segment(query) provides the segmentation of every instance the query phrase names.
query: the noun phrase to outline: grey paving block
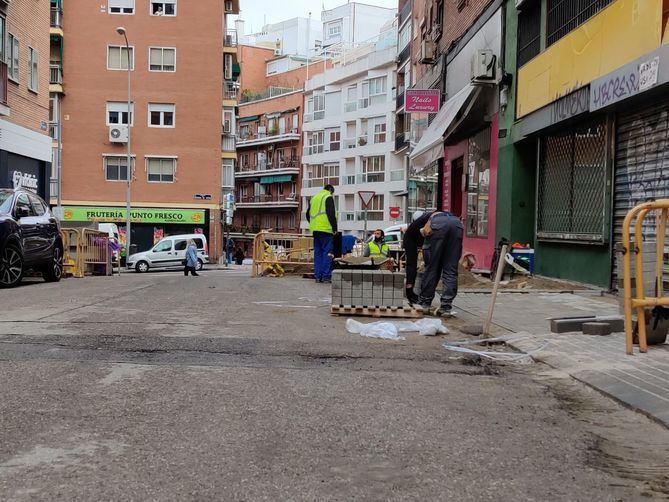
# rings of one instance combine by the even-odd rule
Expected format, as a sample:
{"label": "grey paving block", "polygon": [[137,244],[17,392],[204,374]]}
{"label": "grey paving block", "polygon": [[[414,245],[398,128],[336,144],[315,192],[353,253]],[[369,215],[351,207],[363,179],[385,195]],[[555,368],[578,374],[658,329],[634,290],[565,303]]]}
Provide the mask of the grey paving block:
{"label": "grey paving block", "polygon": [[582,330],[584,334],[589,335],[597,335],[601,336],[610,335],[612,332],[611,325],[605,322],[585,322],[582,326]]}

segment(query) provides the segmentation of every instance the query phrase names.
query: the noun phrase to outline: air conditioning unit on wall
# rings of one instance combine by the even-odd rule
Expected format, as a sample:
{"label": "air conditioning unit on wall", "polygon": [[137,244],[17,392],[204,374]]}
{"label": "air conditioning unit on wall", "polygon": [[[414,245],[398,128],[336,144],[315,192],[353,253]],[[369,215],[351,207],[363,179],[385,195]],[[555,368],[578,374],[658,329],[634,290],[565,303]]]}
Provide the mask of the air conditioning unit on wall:
{"label": "air conditioning unit on wall", "polygon": [[436,45],[434,41],[425,39],[421,42],[420,62],[424,64],[436,64]]}
{"label": "air conditioning unit on wall", "polygon": [[471,79],[474,81],[490,81],[495,79],[496,54],[490,49],[480,49],[472,56],[472,72]]}
{"label": "air conditioning unit on wall", "polygon": [[128,126],[120,125],[113,125],[109,127],[109,141],[112,143],[128,143]]}

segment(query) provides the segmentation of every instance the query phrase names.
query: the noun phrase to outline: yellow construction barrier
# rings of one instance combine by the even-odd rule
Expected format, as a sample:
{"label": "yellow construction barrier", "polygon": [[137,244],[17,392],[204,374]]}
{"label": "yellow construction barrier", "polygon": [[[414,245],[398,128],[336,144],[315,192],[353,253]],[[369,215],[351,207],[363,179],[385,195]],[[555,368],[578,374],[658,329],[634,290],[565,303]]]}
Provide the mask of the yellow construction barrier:
{"label": "yellow construction barrier", "polygon": [[64,275],[80,278],[90,275],[113,275],[112,253],[109,247],[109,238],[107,233],[89,229],[81,229],[61,228],[61,235],[63,243]]}
{"label": "yellow construction barrier", "polygon": [[304,273],[313,272],[313,237],[301,234],[278,233],[263,231],[254,237],[253,246],[253,254],[252,277],[267,276],[275,277],[282,276],[287,273]]}
{"label": "yellow construction barrier", "polygon": [[60,231],[63,244],[63,272],[64,276],[82,277],[78,268],[78,260],[80,240],[80,232],[76,229],[64,228]]}
{"label": "yellow construction barrier", "polygon": [[[641,204],[629,211],[623,222],[623,250],[624,312],[625,316],[626,350],[627,354],[632,354],[634,342],[633,319],[633,312],[636,308],[639,346],[639,350],[643,353],[647,352],[646,319],[646,307],[669,306],[669,296],[664,296],[663,280],[664,258],[664,245],[667,226],[667,217],[669,213],[669,199],[662,199]],[[644,259],[643,224],[649,213],[656,215],[656,248],[655,271],[655,290],[653,295],[646,296],[644,289]],[[633,299],[632,286],[632,253],[635,257],[635,294]],[[634,233],[634,248],[631,241],[631,226],[634,221],[635,226]]]}

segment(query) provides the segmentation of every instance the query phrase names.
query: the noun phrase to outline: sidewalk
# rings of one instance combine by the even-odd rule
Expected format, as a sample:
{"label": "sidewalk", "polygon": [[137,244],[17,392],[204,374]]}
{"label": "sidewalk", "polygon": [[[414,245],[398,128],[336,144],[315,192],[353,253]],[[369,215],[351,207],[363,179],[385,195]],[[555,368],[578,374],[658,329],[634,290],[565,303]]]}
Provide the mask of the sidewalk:
{"label": "sidewalk", "polygon": [[[561,316],[594,315],[619,315],[618,306],[614,299],[563,293],[537,293],[531,294],[499,293],[493,321],[498,326],[513,332],[527,334],[526,339],[515,343],[515,349],[530,350],[540,343],[549,342],[548,346],[536,355],[535,359],[567,373],[576,379],[651,417],[669,428],[669,344],[649,347],[648,354],[639,354],[635,346],[635,356],[625,355],[625,337],[622,332],[603,337],[593,337],[581,333],[551,334],[548,318]],[[485,316],[491,298],[490,294],[461,292],[456,299],[455,305],[458,309],[480,318]]]}

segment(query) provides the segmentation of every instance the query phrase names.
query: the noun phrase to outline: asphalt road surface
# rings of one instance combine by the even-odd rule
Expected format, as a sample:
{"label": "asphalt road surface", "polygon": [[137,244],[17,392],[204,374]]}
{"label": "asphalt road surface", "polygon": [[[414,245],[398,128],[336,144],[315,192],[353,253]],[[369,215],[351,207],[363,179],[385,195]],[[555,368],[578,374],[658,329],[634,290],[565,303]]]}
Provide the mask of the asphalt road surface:
{"label": "asphalt road surface", "polygon": [[490,367],[467,362],[442,349],[443,340],[463,339],[456,331],[442,338],[409,334],[404,342],[369,339],[345,332],[345,319],[329,316],[327,286],[300,279],[250,279],[247,271],[205,271],[200,278],[173,273],[128,274],[121,277],[70,279],[55,285],[34,281],[13,290],[0,290],[0,500],[142,500],[307,500],[596,501],[666,500],[669,493],[669,431],[556,372],[537,364],[521,367]]}

